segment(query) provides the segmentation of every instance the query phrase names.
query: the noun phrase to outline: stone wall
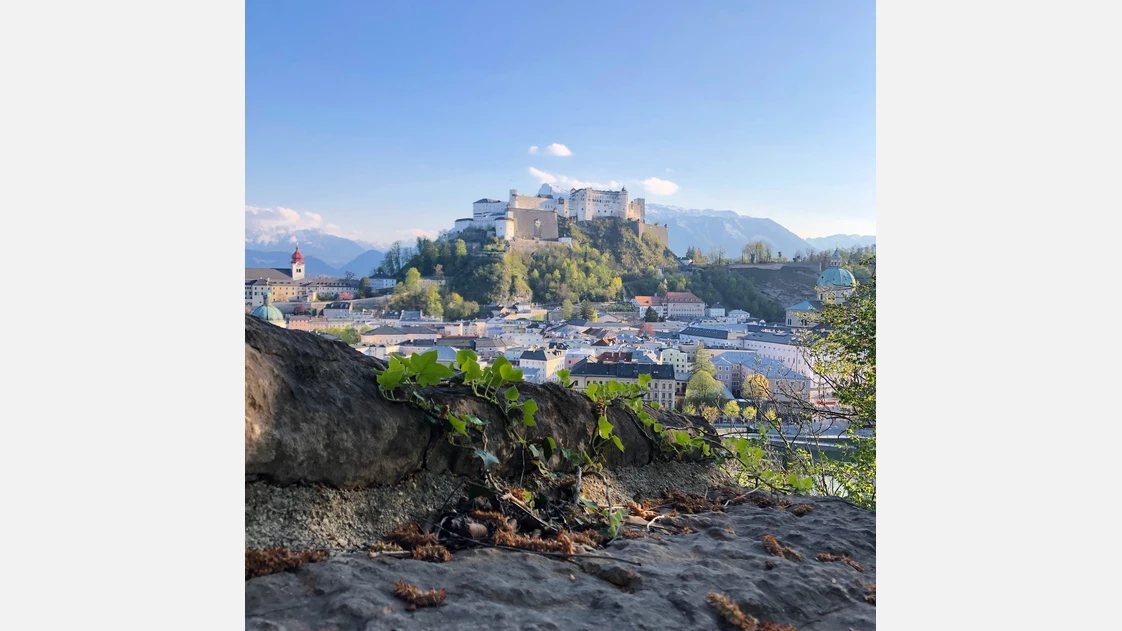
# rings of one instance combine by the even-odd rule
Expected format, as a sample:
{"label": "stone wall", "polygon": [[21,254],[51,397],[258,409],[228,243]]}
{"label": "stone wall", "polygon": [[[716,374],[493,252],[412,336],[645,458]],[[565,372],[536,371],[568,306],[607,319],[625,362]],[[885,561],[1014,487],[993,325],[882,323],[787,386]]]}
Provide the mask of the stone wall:
{"label": "stone wall", "polygon": [[664,224],[651,224],[639,222],[632,223],[640,239],[642,239],[644,234],[650,233],[668,247],[669,242],[668,237],[668,227]]}

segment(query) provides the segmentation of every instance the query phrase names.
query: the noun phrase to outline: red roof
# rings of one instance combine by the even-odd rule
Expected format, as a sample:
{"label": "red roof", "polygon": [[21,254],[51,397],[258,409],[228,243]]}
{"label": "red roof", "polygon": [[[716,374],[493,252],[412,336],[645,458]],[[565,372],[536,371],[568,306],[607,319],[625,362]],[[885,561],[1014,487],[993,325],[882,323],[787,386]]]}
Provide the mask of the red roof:
{"label": "red roof", "polygon": [[704,301],[699,298],[691,292],[667,292],[664,300],[668,303],[700,303],[704,304]]}
{"label": "red roof", "polygon": [[661,306],[662,302],[661,298],[657,296],[635,296],[634,299],[637,305],[641,307],[657,306]]}
{"label": "red roof", "polygon": [[304,259],[303,255],[300,253],[298,245],[296,249],[291,258],[291,263],[295,264],[298,262],[303,263]]}

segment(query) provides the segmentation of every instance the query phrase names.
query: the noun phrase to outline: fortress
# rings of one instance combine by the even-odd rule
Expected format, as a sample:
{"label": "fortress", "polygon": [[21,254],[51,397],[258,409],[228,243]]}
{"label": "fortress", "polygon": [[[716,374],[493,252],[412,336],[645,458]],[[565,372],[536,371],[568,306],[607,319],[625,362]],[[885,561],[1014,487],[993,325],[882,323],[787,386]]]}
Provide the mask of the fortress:
{"label": "fortress", "polygon": [[579,221],[586,221],[610,217],[617,217],[634,223],[637,234],[651,233],[668,245],[667,226],[645,224],[645,201],[642,197],[629,201],[629,194],[625,186],[618,191],[600,190],[591,188],[571,189],[567,195],[548,184],[543,184],[535,197],[520,195],[518,189],[510,189],[508,202],[486,198],[474,201],[472,217],[456,220],[453,233],[471,228],[495,231],[496,236],[508,242],[518,240],[559,241],[557,222],[558,216]]}

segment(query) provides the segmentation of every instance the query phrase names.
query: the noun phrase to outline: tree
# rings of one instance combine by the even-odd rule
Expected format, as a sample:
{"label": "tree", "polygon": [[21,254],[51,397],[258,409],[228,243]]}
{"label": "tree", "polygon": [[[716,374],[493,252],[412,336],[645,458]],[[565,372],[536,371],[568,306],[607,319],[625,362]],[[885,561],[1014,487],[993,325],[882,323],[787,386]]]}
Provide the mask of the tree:
{"label": "tree", "polygon": [[650,337],[654,337],[655,333],[653,326],[650,322],[645,322],[638,328],[638,335],[646,335]]}
{"label": "tree", "polygon": [[702,371],[697,373],[688,380],[685,397],[685,401],[693,404],[698,407],[706,405],[716,406],[721,404],[724,399],[723,393],[724,387],[721,383],[706,372]]}
{"label": "tree", "polygon": [[648,307],[645,314],[644,318],[646,322],[655,322],[659,321],[659,315],[657,311],[652,308],[654,307]]}
{"label": "tree", "polygon": [[358,292],[361,297],[366,298],[373,296],[373,290],[369,278],[364,276],[359,280]]}
{"label": "tree", "polygon": [[337,299],[345,301],[354,299],[354,295],[350,292],[340,292]]}
{"label": "tree", "polygon": [[729,399],[722,410],[722,414],[732,422],[740,416],[740,408],[736,401]]}
{"label": "tree", "polygon": [[294,309],[294,314],[298,315],[302,315],[307,312],[307,308],[302,304],[297,304]]}
{"label": "tree", "polygon": [[329,327],[325,332],[328,334],[339,338],[349,345],[358,344],[360,341],[360,335],[354,328],[348,327]]}
{"label": "tree", "polygon": [[766,376],[759,374],[753,374],[746,379],[742,385],[742,396],[754,402],[759,402],[767,400],[770,396],[770,387],[769,382]]}
{"label": "tree", "polygon": [[434,271],[434,277],[437,279],[443,279],[444,275],[443,264],[436,264]]}
{"label": "tree", "polygon": [[455,258],[460,259],[466,257],[468,253],[467,250],[465,241],[462,239],[457,239],[455,243],[454,254]]}
{"label": "tree", "polygon": [[412,267],[406,272],[404,285],[406,290],[411,292],[417,290],[419,286],[421,274],[416,267]]}
{"label": "tree", "polygon": [[346,271],[344,276],[347,281],[352,280],[354,279],[356,275],[354,272],[350,271]]}
{"label": "tree", "polygon": [[706,405],[701,408],[701,416],[711,423],[715,422],[719,418],[720,412],[719,408],[716,406],[712,406]]}
{"label": "tree", "polygon": [[566,299],[562,301],[560,308],[560,315],[562,320],[568,320],[572,319],[573,313],[573,305],[572,301],[566,298]]}
{"label": "tree", "polygon": [[593,322],[598,322],[598,312],[594,307],[591,311],[590,315],[587,319]]}
{"label": "tree", "polygon": [[705,372],[711,377],[715,378],[717,374],[717,370],[708,356],[703,343],[699,342],[695,354],[695,359],[691,371],[691,375],[696,375],[700,372]]}
{"label": "tree", "polygon": [[590,302],[586,299],[581,302],[581,310],[580,314],[582,319],[591,320],[593,315],[595,311],[592,306]]}

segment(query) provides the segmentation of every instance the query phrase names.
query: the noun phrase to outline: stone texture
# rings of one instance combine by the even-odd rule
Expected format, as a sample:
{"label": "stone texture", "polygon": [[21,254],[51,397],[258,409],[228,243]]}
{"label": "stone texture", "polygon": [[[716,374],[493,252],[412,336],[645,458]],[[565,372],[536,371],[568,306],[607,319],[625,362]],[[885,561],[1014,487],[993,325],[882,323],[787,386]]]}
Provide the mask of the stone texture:
{"label": "stone texture", "polygon": [[[393,484],[418,471],[478,476],[481,464],[471,451],[448,444],[444,428],[426,419],[426,414],[411,406],[384,400],[379,393],[373,369],[384,367],[384,362],[361,354],[341,342],[333,342],[307,332],[285,330],[246,315],[245,327],[246,393],[245,439],[247,479],[281,484],[316,482],[340,488]],[[518,391],[538,403],[537,426],[526,430],[527,439],[552,437],[559,446],[577,451],[590,449],[597,427],[592,402],[581,393],[553,384],[521,384]],[[488,422],[487,447],[500,461],[495,473],[508,476],[520,475],[529,459],[505,431],[502,411],[490,402],[475,397],[467,386],[442,386],[423,389],[424,395],[458,413],[471,413]],[[633,411],[612,407],[606,413],[626,449],[622,452],[609,444],[605,449],[607,468],[644,465],[663,457]],[[653,413],[665,427],[697,427],[715,437],[714,429],[702,419],[660,410]],[[552,468],[561,467],[559,454],[548,464]]]}

